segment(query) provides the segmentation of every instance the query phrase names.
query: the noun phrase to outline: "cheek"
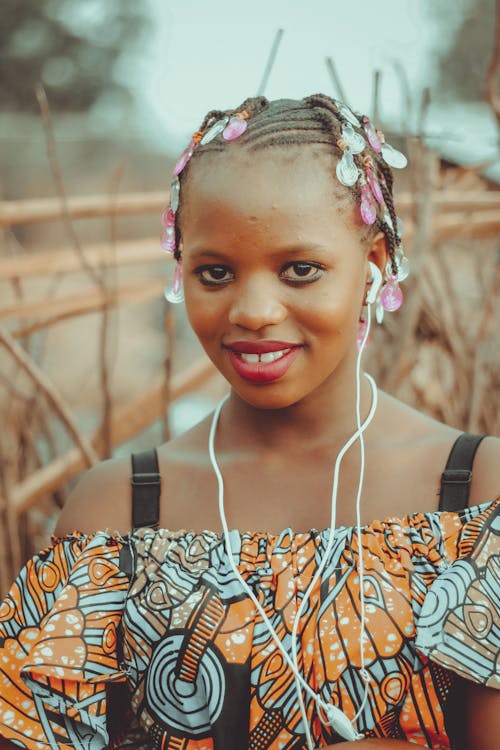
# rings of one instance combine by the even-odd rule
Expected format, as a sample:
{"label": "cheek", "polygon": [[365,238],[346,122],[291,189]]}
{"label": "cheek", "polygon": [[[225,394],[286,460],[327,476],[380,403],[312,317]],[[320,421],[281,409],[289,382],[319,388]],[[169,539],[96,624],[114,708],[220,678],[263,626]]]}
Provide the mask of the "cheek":
{"label": "cheek", "polygon": [[214,329],[221,329],[222,319],[224,316],[225,305],[221,304],[221,295],[216,293],[210,293],[195,280],[191,280],[184,286],[185,298],[185,306],[189,322],[194,332],[201,341],[209,339],[214,340]]}
{"label": "cheek", "polygon": [[357,328],[363,297],[363,289],[360,290],[360,285],[351,283],[333,284],[316,295],[307,309],[306,313],[310,320],[310,324],[320,333],[342,333]]}

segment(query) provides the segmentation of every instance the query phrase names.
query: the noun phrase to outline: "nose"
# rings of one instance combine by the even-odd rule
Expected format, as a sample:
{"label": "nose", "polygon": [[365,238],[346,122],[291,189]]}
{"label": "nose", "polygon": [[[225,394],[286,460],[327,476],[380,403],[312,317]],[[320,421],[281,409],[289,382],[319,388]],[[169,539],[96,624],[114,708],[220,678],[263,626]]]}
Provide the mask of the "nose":
{"label": "nose", "polygon": [[229,312],[229,322],[234,325],[251,330],[258,330],[270,325],[280,324],[287,316],[287,308],[280,299],[276,285],[259,274],[244,282],[240,282],[235,290],[235,296]]}

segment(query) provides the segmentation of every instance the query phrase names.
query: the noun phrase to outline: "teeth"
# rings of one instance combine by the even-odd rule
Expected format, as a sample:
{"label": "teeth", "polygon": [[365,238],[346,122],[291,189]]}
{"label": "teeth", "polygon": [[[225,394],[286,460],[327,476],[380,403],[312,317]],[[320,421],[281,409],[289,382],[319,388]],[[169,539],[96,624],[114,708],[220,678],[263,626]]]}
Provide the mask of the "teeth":
{"label": "teeth", "polygon": [[260,357],[261,362],[266,363],[272,362],[282,357],[285,353],[285,351],[280,351],[276,352],[270,352],[261,354]]}
{"label": "teeth", "polygon": [[255,363],[259,362],[259,354],[241,353],[241,358],[245,361],[251,363]]}
{"label": "teeth", "polygon": [[258,354],[240,353],[241,358],[245,361],[249,363],[258,363],[259,361],[262,363],[270,363],[282,357],[290,351],[290,349],[283,350]]}

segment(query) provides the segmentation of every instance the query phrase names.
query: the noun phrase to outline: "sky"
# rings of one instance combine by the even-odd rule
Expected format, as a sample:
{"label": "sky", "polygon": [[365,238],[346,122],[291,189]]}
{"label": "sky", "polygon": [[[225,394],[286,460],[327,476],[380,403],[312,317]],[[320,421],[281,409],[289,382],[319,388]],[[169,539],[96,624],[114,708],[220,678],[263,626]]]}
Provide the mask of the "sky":
{"label": "sky", "polygon": [[265,93],[268,98],[299,97],[320,91],[336,95],[325,64],[325,57],[332,56],[351,105],[360,111],[371,112],[374,69],[382,70],[381,104],[384,117],[398,128],[405,116],[404,100],[394,61],[403,66],[415,101],[419,99],[422,89],[433,76],[436,49],[447,44],[442,31],[430,17],[428,8],[431,2],[449,2],[451,10],[448,32],[451,40],[454,25],[459,23],[462,0],[285,0],[253,0],[247,3],[230,0],[149,0],[155,17],[155,31],[148,41],[148,50],[141,63],[139,95],[151,113],[155,134],[174,139],[178,148],[197,127],[206,111],[213,108],[226,108],[235,106],[248,96],[256,94],[276,32],[281,27],[284,31],[275,64]]}
{"label": "sky", "polygon": [[[111,131],[116,138],[145,140],[148,146],[172,157],[183,149],[209,109],[235,108],[247,97],[260,93],[259,88],[278,29],[284,30],[272,71],[264,92],[268,98],[300,98],[319,91],[340,98],[326,65],[326,57],[333,60],[348,102],[358,113],[373,114],[374,71],[380,71],[379,124],[387,131],[410,133],[417,131],[423,89],[434,85],[440,58],[453,41],[472,0],[246,0],[141,0],[140,9],[153,23],[135,42],[124,48],[110,73],[133,92],[131,105],[106,92],[88,110],[84,127],[88,135]],[[425,131],[433,137],[427,141],[445,156],[470,162],[489,161],[498,158],[498,125],[487,105],[444,105],[433,91]],[[78,32],[87,29],[96,44],[103,32],[111,33],[104,0],[69,0],[58,7],[65,23]],[[80,133],[63,128],[61,139],[80,138]],[[492,14],[492,0],[478,0]]]}

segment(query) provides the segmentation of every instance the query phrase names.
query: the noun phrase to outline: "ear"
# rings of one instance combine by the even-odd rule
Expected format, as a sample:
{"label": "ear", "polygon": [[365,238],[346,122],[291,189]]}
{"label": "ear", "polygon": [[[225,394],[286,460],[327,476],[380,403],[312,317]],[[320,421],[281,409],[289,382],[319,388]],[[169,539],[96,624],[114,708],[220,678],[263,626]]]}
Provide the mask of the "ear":
{"label": "ear", "polygon": [[389,258],[389,254],[386,237],[383,232],[378,232],[370,241],[368,246],[366,260],[366,277],[368,282],[370,275],[370,270],[368,265],[368,261],[373,262],[380,270],[384,279],[386,265]]}

